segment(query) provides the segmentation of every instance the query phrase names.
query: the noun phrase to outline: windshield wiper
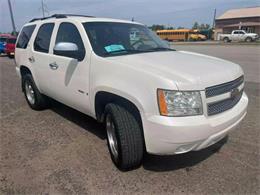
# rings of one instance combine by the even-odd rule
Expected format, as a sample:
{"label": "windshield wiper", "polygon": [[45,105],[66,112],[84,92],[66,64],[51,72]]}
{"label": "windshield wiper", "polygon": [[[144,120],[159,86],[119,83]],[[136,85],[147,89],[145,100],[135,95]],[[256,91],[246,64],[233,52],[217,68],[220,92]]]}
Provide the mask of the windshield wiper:
{"label": "windshield wiper", "polygon": [[125,53],[123,52],[130,53],[138,53],[138,50],[128,49],[121,49],[123,50],[118,50],[102,53],[107,56],[108,55],[120,53]]}
{"label": "windshield wiper", "polygon": [[160,47],[155,47],[157,48],[153,48],[146,50],[149,51],[177,51],[175,50],[170,48]]}
{"label": "windshield wiper", "polygon": [[176,50],[168,48],[160,47],[155,47],[157,48],[153,48],[144,50],[126,49],[118,50],[102,53],[106,56],[108,56],[112,54],[127,54],[142,53],[148,52],[161,51],[176,51]]}

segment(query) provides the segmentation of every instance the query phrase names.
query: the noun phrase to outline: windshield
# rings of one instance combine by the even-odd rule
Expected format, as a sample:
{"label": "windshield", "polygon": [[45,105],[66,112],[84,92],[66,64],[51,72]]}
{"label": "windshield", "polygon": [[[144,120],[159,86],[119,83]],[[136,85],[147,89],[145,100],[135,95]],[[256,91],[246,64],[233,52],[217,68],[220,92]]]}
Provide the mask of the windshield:
{"label": "windshield", "polygon": [[166,51],[172,50],[168,45],[168,44],[163,41],[154,33],[146,27],[141,25],[128,23],[104,22],[89,22],[85,23],[82,23],[87,33],[94,51],[98,55],[104,57],[112,56],[117,55],[123,55],[141,53],[145,52]]}
{"label": "windshield", "polygon": [[4,37],[0,37],[0,42],[6,42],[6,39],[8,38]]}
{"label": "windshield", "polygon": [[16,43],[16,39],[7,39],[7,43],[14,44]]}

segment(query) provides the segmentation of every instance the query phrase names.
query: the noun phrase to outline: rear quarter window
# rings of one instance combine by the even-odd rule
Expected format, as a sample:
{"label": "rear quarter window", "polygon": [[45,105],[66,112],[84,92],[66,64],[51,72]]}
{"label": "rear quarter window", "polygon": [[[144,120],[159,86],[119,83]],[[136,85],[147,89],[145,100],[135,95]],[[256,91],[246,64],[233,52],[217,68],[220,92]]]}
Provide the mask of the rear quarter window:
{"label": "rear quarter window", "polygon": [[36,37],[34,43],[34,50],[40,52],[47,53],[49,52],[49,48],[51,39],[52,32],[54,27],[54,23],[44,23],[39,29]]}
{"label": "rear quarter window", "polygon": [[25,26],[22,30],[19,36],[18,41],[16,47],[19,48],[26,49],[29,41],[36,26],[37,25],[31,25],[29,26]]}

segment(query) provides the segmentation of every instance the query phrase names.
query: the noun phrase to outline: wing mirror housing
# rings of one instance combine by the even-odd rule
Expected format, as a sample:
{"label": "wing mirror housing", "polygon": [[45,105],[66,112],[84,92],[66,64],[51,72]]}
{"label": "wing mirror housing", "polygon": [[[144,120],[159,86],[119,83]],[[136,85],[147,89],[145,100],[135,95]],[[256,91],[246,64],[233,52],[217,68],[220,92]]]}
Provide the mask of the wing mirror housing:
{"label": "wing mirror housing", "polygon": [[52,52],[56,55],[64,56],[66,57],[73,58],[78,60],[79,58],[79,51],[78,47],[75,43],[67,42],[61,42],[57,43],[54,47],[54,51]]}

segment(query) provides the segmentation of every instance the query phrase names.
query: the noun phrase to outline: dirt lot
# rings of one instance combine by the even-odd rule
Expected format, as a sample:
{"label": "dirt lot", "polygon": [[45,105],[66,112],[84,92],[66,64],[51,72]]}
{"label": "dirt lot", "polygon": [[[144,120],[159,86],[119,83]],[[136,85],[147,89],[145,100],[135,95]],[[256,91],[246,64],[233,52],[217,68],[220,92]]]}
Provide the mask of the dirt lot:
{"label": "dirt lot", "polygon": [[228,138],[207,149],[182,155],[172,156],[159,156],[147,155],[144,160],[143,166],[133,171],[127,172],[120,172],[115,168],[110,159],[106,144],[104,127],[92,119],[78,112],[58,103],[53,103],[52,108],[39,112],[33,111],[27,105],[21,92],[19,78],[15,75],[14,62],[6,57],[0,57],[0,156],[0,194],[109,194],[197,194],[217,194],[221,193],[230,194],[259,194],[260,165],[259,122],[260,99],[259,72],[259,47],[244,46],[231,46],[227,47],[217,46],[176,46],[176,48],[200,52],[213,55],[234,61],[239,62],[245,71],[247,83],[245,89],[250,99],[248,114],[237,130],[231,133]]}

